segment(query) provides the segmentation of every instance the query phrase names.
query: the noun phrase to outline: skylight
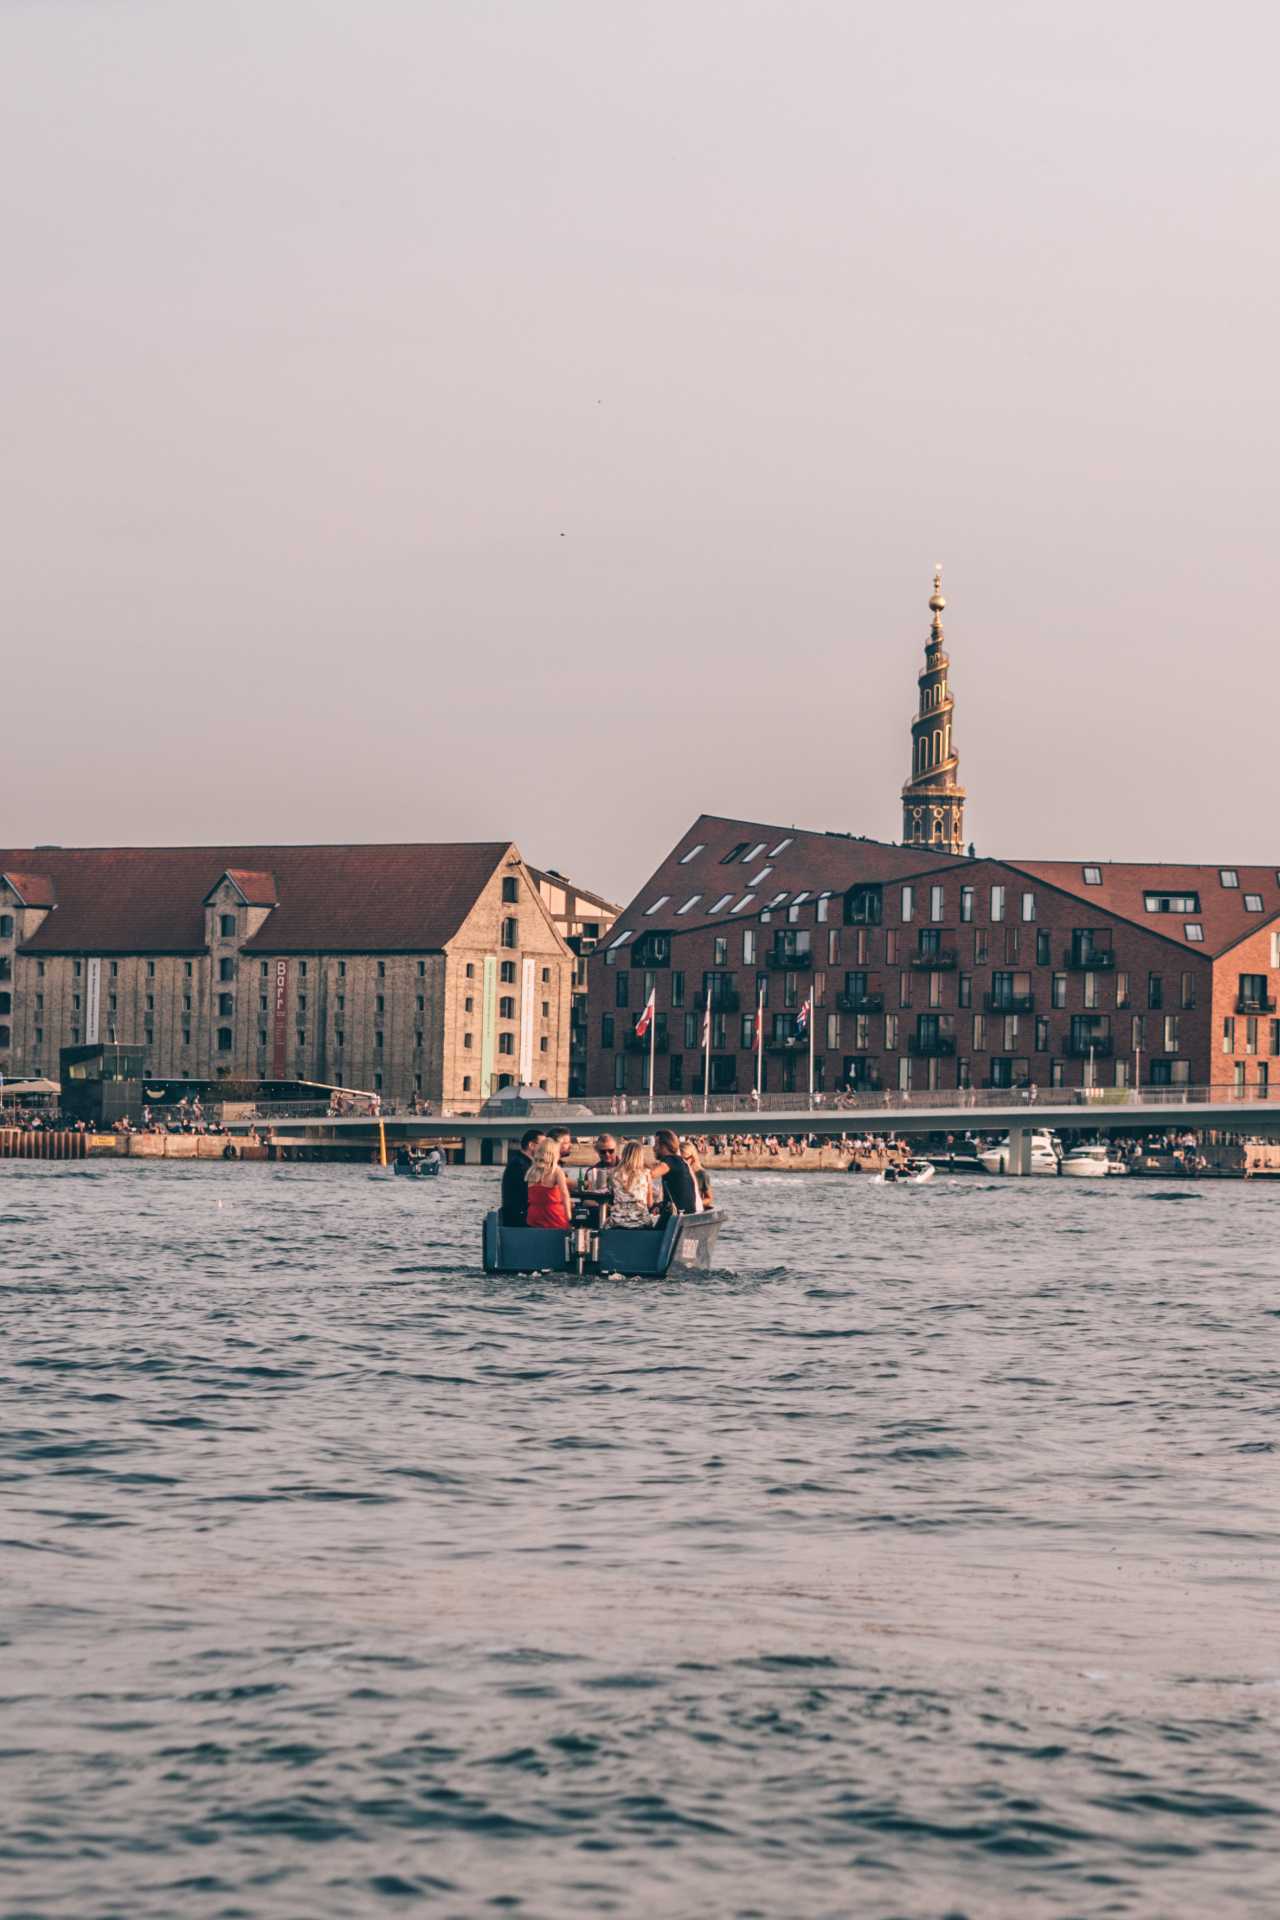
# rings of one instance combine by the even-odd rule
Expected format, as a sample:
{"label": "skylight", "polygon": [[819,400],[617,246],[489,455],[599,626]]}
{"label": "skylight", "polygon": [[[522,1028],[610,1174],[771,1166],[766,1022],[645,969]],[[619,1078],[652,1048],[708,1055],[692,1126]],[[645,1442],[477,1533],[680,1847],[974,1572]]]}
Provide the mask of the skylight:
{"label": "skylight", "polygon": [[1195,943],[1202,942],[1204,937],[1202,924],[1198,922],[1187,922],[1184,928],[1185,936],[1188,941]]}
{"label": "skylight", "polygon": [[1224,888],[1235,888],[1239,886],[1238,874],[1237,870],[1225,868],[1219,870],[1221,883]]}
{"label": "skylight", "polygon": [[755,875],[750,878],[749,885],[754,888],[759,888],[767,878],[772,871],[772,867],[767,865]]}
{"label": "skylight", "polygon": [[756,897],[755,893],[749,891],[743,895],[741,899],[736,902],[731,911],[735,914],[741,913]]}
{"label": "skylight", "polygon": [[1102,882],[1101,867],[1094,865],[1085,865],[1082,870],[1084,884],[1092,886],[1100,886]]}
{"label": "skylight", "polygon": [[769,859],[775,859],[787,848],[793,843],[794,836],[788,836],[775,845],[769,852]]}
{"label": "skylight", "polygon": [[705,850],[705,843],[698,843],[681,856],[679,864],[687,864],[696,858],[698,854]]}
{"label": "skylight", "polygon": [[725,893],[718,899],[712,907],[707,910],[711,913],[717,913],[723,910],[733,898],[732,893]]}
{"label": "skylight", "polygon": [[683,915],[688,914],[701,900],[703,896],[700,892],[690,897],[678,910],[678,914]]}
{"label": "skylight", "polygon": [[1243,903],[1246,910],[1253,912],[1260,912],[1264,910],[1263,895],[1256,893],[1245,893]]}
{"label": "skylight", "polygon": [[745,864],[751,864],[763,854],[765,850],[766,842],[760,842],[751,847],[750,851],[745,854],[744,859]]}
{"label": "skylight", "polygon": [[611,951],[623,945],[633,937],[633,930],[626,929],[609,943],[609,946]]}
{"label": "skylight", "polygon": [[668,903],[671,897],[669,894],[663,894],[653,901],[653,902],[645,911],[646,915],[652,915],[658,912],[662,907]]}

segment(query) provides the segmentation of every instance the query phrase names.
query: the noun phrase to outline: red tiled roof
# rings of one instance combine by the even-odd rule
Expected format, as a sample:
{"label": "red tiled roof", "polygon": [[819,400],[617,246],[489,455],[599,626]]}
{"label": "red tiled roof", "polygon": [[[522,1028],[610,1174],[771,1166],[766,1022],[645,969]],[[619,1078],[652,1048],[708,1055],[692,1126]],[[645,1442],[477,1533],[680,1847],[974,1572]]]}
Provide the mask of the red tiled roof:
{"label": "red tiled roof", "polygon": [[30,907],[53,906],[56,901],[56,890],[50,878],[47,874],[6,871],[0,874],[0,878],[7,882],[23,904]]}
{"label": "red tiled roof", "polygon": [[[1191,951],[1208,955],[1221,954],[1280,913],[1280,888],[1276,868],[1063,861],[1009,860],[1005,864],[1038,878],[1112,914],[1124,918]],[[1198,911],[1173,914],[1147,912],[1143,901],[1146,893],[1198,895]],[[1185,924],[1198,923],[1203,927],[1203,942],[1187,942]],[[1084,881],[1085,866],[1098,870],[1102,884],[1093,886]],[[1235,887],[1222,886],[1222,871],[1235,871],[1239,884]],[[1245,895],[1260,896],[1261,910],[1245,908]]]}
{"label": "red tiled roof", "polygon": [[227,876],[239,890],[249,906],[273,906],[277,904],[278,896],[274,875],[269,872],[256,872],[244,869],[227,869]]}
{"label": "red tiled roof", "polygon": [[0,851],[0,872],[27,871],[38,861],[44,885],[56,887],[56,905],[24,950],[49,953],[193,953],[205,949],[204,901],[226,872],[269,881],[276,906],[246,950],[262,952],[410,952],[439,950],[456,932],[497,865],[513,852],[509,842],[326,846],[63,849]]}
{"label": "red tiled roof", "polygon": [[[747,917],[753,920],[776,894],[786,894],[779,911],[798,893],[842,892],[855,883],[887,882],[943,867],[967,867],[965,856],[949,856],[937,849],[906,847],[839,833],[828,833],[703,815],[689,829],[631,903],[618,916],[612,939],[646,930],[693,931],[735,920],[730,907],[748,891],[755,892]],[[726,855],[741,845],[747,852],[762,847],[756,858],[724,864]],[[747,882],[767,867],[768,875],[756,890]],[[708,912],[726,893],[731,899],[719,913]],[[679,911],[695,894],[702,897],[686,915]],[[665,895],[670,897],[653,914],[646,911]]]}

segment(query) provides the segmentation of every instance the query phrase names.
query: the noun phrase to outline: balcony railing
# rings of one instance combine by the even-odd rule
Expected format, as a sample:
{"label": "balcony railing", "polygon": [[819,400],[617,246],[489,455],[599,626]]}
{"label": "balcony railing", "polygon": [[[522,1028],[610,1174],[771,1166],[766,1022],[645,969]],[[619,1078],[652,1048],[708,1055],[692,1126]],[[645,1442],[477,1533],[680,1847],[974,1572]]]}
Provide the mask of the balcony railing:
{"label": "balcony railing", "polygon": [[[713,991],[710,996],[710,1009],[713,1014],[717,1012],[737,1012],[740,1008],[740,996],[736,990],[727,989],[722,991]],[[695,995],[694,1010],[701,1014],[707,1010],[708,994],[703,990]]]}
{"label": "balcony railing", "polygon": [[939,949],[932,952],[915,951],[909,957],[909,964],[912,968],[924,970],[950,970],[956,968],[958,961],[957,949]]}
{"label": "balcony railing", "polygon": [[1111,949],[1086,948],[1073,944],[1064,951],[1063,964],[1067,969],[1092,971],[1113,969],[1115,965],[1115,952]]}
{"label": "balcony railing", "polygon": [[836,996],[836,1005],[840,1011],[852,1014],[870,1014],[883,1012],[884,998],[882,993],[855,994],[841,993]]}
{"label": "balcony railing", "polygon": [[807,1052],[808,1042],[804,1036],[776,1037],[765,1037],[764,1048],[767,1053],[790,1053]]}
{"label": "balcony railing", "polygon": [[670,1037],[660,1035],[652,1036],[648,1033],[640,1037],[633,1032],[626,1036],[624,1043],[625,1050],[629,1052],[647,1054],[652,1040],[654,1051],[659,1055],[668,1053],[670,1049]]}
{"label": "balcony railing", "polygon": [[1031,993],[1020,994],[1008,993],[986,993],[984,997],[984,1007],[987,1012],[997,1014],[1029,1014],[1035,1011],[1035,996]]}
{"label": "balcony railing", "polygon": [[1075,1059],[1102,1058],[1113,1056],[1114,1051],[1114,1038],[1110,1035],[1085,1036],[1081,1035],[1067,1035],[1064,1051],[1067,1057]]}
{"label": "balcony railing", "polygon": [[1263,996],[1251,996],[1239,995],[1235,1008],[1238,1013],[1247,1015],[1270,1014],[1275,1012],[1277,1003],[1275,997]]}
{"label": "balcony railing", "polygon": [[954,1036],[942,1034],[927,1035],[911,1034],[908,1038],[908,1053],[917,1056],[950,1056],[956,1053],[956,1040]]}
{"label": "balcony railing", "polygon": [[787,954],[786,952],[774,950],[766,956],[768,966],[773,969],[798,971],[810,969],[813,965],[813,954],[809,950]]}

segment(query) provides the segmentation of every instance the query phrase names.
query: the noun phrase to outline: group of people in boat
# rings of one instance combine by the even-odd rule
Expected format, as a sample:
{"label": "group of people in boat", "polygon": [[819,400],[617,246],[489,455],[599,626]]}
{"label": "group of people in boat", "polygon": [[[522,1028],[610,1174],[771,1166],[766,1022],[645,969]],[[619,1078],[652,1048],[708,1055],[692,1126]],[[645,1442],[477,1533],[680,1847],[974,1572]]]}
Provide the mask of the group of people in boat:
{"label": "group of people in boat", "polygon": [[501,1215],[504,1226],[568,1229],[575,1204],[593,1209],[601,1222],[613,1228],[652,1229],[670,1212],[694,1214],[710,1209],[714,1203],[711,1182],[697,1149],[667,1129],[656,1133],[652,1150],[640,1141],[629,1142],[621,1149],[612,1134],[602,1134],[595,1142],[596,1162],[580,1171],[576,1193],[571,1190],[563,1163],[573,1144],[570,1131],[529,1128],[510,1153],[503,1173]]}

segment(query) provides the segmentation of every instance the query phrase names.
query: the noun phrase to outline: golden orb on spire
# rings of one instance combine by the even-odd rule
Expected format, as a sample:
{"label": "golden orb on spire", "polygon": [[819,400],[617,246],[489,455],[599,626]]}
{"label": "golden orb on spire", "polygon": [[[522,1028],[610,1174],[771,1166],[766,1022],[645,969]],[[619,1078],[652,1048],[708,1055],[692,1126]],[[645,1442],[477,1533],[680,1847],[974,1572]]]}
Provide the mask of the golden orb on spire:
{"label": "golden orb on spire", "polygon": [[947,604],[941,590],[941,581],[942,571],[940,562],[935,570],[934,581],[934,590],[929,602],[930,609],[936,614],[940,614]]}

